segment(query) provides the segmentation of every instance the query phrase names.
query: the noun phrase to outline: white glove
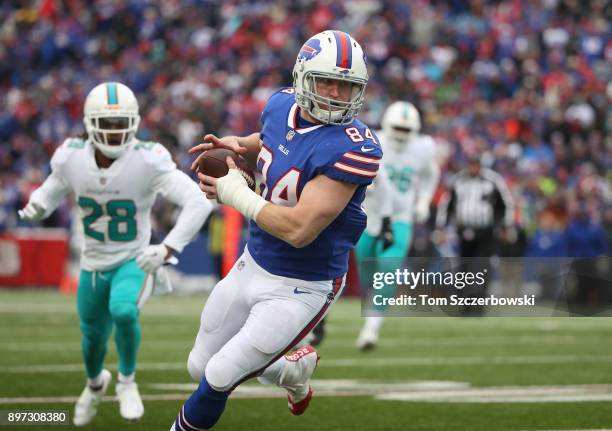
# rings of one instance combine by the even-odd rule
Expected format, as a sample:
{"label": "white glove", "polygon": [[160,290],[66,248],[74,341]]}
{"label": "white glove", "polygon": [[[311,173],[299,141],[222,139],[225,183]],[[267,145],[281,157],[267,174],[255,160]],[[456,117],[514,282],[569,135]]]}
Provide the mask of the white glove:
{"label": "white glove", "polygon": [[429,209],[430,211],[429,204],[426,202],[417,202],[417,203],[414,210],[414,214],[415,222],[418,223],[423,223],[427,221],[429,217]]}
{"label": "white glove", "polygon": [[145,278],[144,287],[142,290],[138,300],[138,308],[141,309],[151,296],[162,295],[166,295],[172,292],[173,289],[170,277],[168,273],[164,267],[160,267],[158,270],[151,274],[147,274]]}
{"label": "white glove", "polygon": [[136,261],[139,267],[148,273],[153,273],[165,263],[175,264],[179,261],[175,257],[171,255],[166,259],[168,252],[168,248],[163,244],[159,244],[155,245],[150,245],[137,257]]}
{"label": "white glove", "polygon": [[35,203],[30,201],[24,208],[18,211],[19,217],[23,220],[31,222],[35,222],[39,221],[44,218],[45,218],[46,208],[45,206],[39,203]]}
{"label": "white glove", "polygon": [[268,202],[250,189],[245,179],[237,169],[229,169],[228,174],[218,179],[216,185],[218,201],[233,207],[249,219],[255,220],[260,211]]}

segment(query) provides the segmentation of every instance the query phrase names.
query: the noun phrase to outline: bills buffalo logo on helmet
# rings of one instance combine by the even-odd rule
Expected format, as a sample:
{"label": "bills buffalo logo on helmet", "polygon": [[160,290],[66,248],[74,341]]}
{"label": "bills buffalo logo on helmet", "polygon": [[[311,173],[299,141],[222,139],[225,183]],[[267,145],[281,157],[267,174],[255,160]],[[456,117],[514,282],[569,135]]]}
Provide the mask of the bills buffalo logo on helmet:
{"label": "bills buffalo logo on helmet", "polygon": [[321,51],[320,42],[318,39],[312,39],[308,40],[301,48],[298,55],[298,59],[302,59],[302,58],[306,61],[310,60],[313,58]]}

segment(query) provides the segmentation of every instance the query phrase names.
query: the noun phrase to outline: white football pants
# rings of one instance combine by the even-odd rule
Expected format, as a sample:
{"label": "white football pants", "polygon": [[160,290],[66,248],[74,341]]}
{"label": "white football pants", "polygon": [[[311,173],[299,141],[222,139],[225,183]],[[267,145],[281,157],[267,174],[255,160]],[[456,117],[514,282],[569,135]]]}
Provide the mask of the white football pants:
{"label": "white football pants", "polygon": [[344,278],[324,281],[307,281],[273,275],[266,271],[256,263],[246,249],[226,277],[217,283],[210,295],[202,312],[199,331],[188,360],[188,370],[194,380],[200,381],[204,375],[212,388],[219,391],[228,391],[250,378],[262,374],[266,368],[270,370],[262,381],[274,383],[282,368],[283,355],[307,335],[325,315],[331,305],[339,296],[344,285]]}

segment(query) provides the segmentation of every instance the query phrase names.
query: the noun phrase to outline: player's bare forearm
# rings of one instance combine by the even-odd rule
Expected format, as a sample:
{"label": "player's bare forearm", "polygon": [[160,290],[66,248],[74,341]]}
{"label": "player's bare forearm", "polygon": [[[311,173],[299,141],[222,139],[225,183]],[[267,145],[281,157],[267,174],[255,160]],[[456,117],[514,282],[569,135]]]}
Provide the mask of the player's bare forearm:
{"label": "player's bare forearm", "polygon": [[285,207],[273,204],[268,204],[262,209],[257,218],[257,224],[265,231],[297,248],[301,248],[306,246],[312,242],[317,237],[321,230],[327,226],[333,220],[328,220],[322,217],[317,220],[311,220],[311,223],[306,223],[305,215],[295,208]]}
{"label": "player's bare forearm", "polygon": [[247,183],[237,170],[232,158],[228,156],[227,161],[230,171],[225,177],[216,178],[197,173],[200,180],[200,189],[207,194],[208,199],[216,199],[235,208],[247,218],[255,220],[260,228],[297,248],[305,247],[313,241],[344,209],[353,196],[358,185],[334,180],[323,175],[319,175],[307,183],[304,187],[298,201],[293,207],[279,205],[268,202],[247,187]]}
{"label": "player's bare forearm", "polygon": [[352,197],[358,185],[345,183],[333,180],[323,175],[319,175],[305,186],[298,202],[294,207],[287,207],[274,204],[265,205],[258,214],[256,222],[260,228],[297,248],[305,247],[314,241],[317,237],[344,209]]}

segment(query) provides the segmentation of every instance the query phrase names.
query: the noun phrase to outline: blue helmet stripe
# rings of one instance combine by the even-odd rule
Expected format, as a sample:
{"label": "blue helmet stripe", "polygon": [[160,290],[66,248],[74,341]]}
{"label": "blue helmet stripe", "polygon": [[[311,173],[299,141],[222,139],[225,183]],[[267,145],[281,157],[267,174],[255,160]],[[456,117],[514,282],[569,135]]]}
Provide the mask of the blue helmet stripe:
{"label": "blue helmet stripe", "polygon": [[117,105],[118,103],[118,98],[117,87],[116,83],[112,82],[107,84],[107,96],[108,104],[111,105]]}
{"label": "blue helmet stripe", "polygon": [[336,61],[336,66],[338,67],[340,62],[341,54],[340,42],[339,37],[336,31],[333,32],[333,33],[336,43],[337,52]]}
{"label": "blue helmet stripe", "polygon": [[347,34],[345,34],[346,38],[346,44],[348,48],[348,67],[346,68],[352,68],[352,43],[351,37]]}
{"label": "blue helmet stripe", "polygon": [[343,32],[333,31],[336,43],[337,53],[336,62],[336,66],[348,69],[352,68],[352,52],[351,39],[349,35]]}

